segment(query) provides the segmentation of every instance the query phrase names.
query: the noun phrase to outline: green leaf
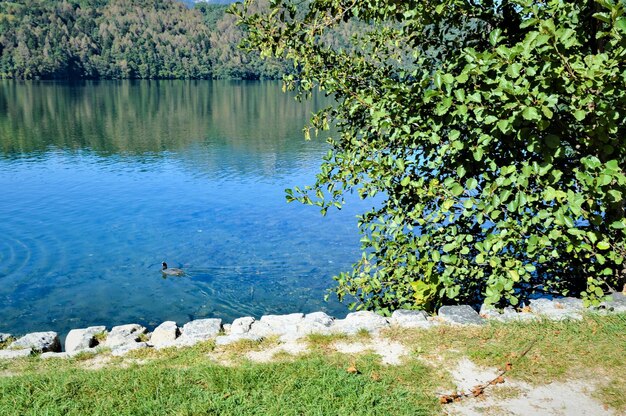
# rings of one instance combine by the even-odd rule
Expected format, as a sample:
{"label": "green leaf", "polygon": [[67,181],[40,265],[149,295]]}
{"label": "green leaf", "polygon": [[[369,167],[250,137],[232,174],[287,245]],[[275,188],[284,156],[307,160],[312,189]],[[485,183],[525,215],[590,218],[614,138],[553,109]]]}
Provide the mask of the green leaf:
{"label": "green leaf", "polygon": [[541,118],[540,114],[539,113],[535,107],[527,107],[523,110],[522,114],[523,118],[530,121],[535,120],[540,120]]}
{"label": "green leaf", "polygon": [[501,36],[502,32],[502,30],[498,28],[491,32],[489,36],[489,40],[492,46],[496,46]]}
{"label": "green leaf", "polygon": [[585,119],[586,115],[585,111],[584,111],[580,109],[578,110],[576,110],[573,115],[577,119],[575,120],[581,121]]}
{"label": "green leaf", "polygon": [[442,85],[442,78],[441,73],[437,72],[434,75],[434,79],[433,79],[435,86],[439,89],[441,89]]}
{"label": "green leaf", "polygon": [[621,201],[622,199],[622,193],[616,190],[609,190],[608,193],[613,198],[613,202],[615,202],[616,203]]}
{"label": "green leaf", "polygon": [[406,176],[402,179],[401,184],[404,188],[405,187],[410,183],[410,177],[408,176]]}
{"label": "green leaf", "polygon": [[456,248],[456,243],[448,243],[443,246],[443,251],[447,253],[451,252],[452,251]]}
{"label": "green leaf", "polygon": [[453,83],[455,78],[454,77],[452,74],[449,74],[447,73],[442,76],[442,81],[447,85],[449,85]]}
{"label": "green leaf", "polygon": [[619,162],[616,160],[610,160],[605,163],[605,165],[606,169],[613,172],[620,170],[619,166]]}
{"label": "green leaf", "polygon": [[522,68],[522,65],[519,63],[514,63],[509,66],[507,71],[510,77],[511,76],[513,78],[517,78],[520,76],[520,72]]}
{"label": "green leaf", "polygon": [[605,240],[598,242],[596,245],[597,248],[601,250],[608,250],[610,247],[610,243]]}
{"label": "green leaf", "polygon": [[464,188],[459,184],[455,182],[453,186],[452,187],[451,192],[454,196],[458,196],[462,194],[464,192]]}
{"label": "green leaf", "polygon": [[543,198],[547,201],[551,201],[555,199],[556,197],[556,191],[555,189],[551,187],[547,187],[544,191]]}
{"label": "green leaf", "polygon": [[510,269],[507,271],[510,277],[514,282],[518,282],[520,279],[519,275],[517,271],[512,269]]}
{"label": "green leaf", "polygon": [[502,120],[498,121],[497,126],[499,130],[503,133],[507,133],[510,127],[510,121],[505,119],[506,120]]}
{"label": "green leaf", "polygon": [[488,115],[490,116],[485,117],[484,122],[485,124],[489,124],[489,125],[494,123],[499,120],[498,119],[498,118],[492,115]]}

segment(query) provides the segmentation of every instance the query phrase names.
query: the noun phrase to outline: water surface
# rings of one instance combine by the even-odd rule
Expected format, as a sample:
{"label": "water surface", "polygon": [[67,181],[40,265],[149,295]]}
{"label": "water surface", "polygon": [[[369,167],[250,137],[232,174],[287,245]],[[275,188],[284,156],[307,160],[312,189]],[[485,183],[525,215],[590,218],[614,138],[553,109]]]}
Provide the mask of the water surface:
{"label": "water surface", "polygon": [[[0,82],[0,332],[20,333],[42,330],[65,332],[72,328],[103,324],[107,326],[135,322],[152,327],[167,319],[182,324],[192,319],[216,316],[228,321],[240,316],[322,310],[340,317],[347,312],[343,304],[323,301],[324,290],[333,284],[332,276],[348,268],[360,255],[355,215],[364,208],[356,199],[342,210],[322,218],[317,208],[285,203],[284,188],[312,183],[326,146],[322,140],[304,142],[301,130],[312,110],[328,103],[322,95],[302,105],[280,91],[279,83],[257,83],[194,81],[123,81],[72,84]],[[185,277],[164,279],[159,271],[161,260],[187,271]]]}

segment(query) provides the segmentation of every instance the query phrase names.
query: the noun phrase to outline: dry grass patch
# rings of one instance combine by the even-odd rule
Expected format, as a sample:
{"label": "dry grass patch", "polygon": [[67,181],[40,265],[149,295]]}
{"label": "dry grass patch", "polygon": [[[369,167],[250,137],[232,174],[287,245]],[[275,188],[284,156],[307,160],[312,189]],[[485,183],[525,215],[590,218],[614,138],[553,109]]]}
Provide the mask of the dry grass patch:
{"label": "dry grass patch", "polygon": [[[390,329],[383,334],[402,343],[413,350],[414,355],[427,362],[450,363],[461,357],[467,357],[477,364],[486,367],[504,368],[508,362],[511,366],[505,377],[521,380],[534,385],[546,384],[555,381],[566,381],[572,378],[579,379],[582,374],[589,374],[589,380],[594,380],[598,385],[590,385],[596,397],[604,403],[620,411],[626,410],[626,400],[623,394],[626,370],[626,314],[602,315],[587,313],[581,321],[553,321],[545,320],[506,323],[490,322],[480,327],[439,326],[424,330]],[[530,347],[528,354],[521,355]]]}
{"label": "dry grass patch", "polygon": [[325,334],[313,333],[308,335],[303,339],[311,349],[317,350],[321,350],[326,351],[333,350],[332,346],[335,342],[340,341],[348,341],[349,337],[345,334]]}

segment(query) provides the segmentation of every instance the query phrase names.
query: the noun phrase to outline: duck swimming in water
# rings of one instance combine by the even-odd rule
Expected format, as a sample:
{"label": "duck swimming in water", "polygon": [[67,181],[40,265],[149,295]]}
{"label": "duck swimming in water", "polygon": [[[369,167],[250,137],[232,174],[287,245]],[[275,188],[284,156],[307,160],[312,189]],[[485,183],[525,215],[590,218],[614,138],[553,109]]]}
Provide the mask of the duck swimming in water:
{"label": "duck swimming in water", "polygon": [[184,274],[184,271],[180,269],[176,268],[168,268],[168,266],[166,262],[162,262],[162,270],[161,270],[164,275],[175,276],[180,276]]}

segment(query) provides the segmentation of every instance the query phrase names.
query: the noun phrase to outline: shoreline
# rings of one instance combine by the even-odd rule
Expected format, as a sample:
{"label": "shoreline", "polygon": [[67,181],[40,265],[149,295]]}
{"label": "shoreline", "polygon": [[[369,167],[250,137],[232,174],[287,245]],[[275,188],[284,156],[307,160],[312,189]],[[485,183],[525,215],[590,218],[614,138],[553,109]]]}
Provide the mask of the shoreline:
{"label": "shoreline", "polygon": [[505,322],[543,319],[556,320],[580,320],[584,312],[611,313],[626,313],[626,296],[622,291],[611,294],[611,299],[594,308],[584,308],[582,300],[570,297],[550,299],[543,298],[531,300],[528,306],[519,311],[509,307],[502,310],[481,308],[479,313],[468,305],[442,306],[436,316],[430,316],[423,311],[407,310],[396,310],[389,319],[369,311],[352,312],[342,319],[338,319],[323,312],[295,313],[284,315],[264,315],[258,320],[251,316],[238,318],[231,323],[224,323],[220,318],[211,318],[192,320],[179,327],[175,321],[164,321],[150,333],[144,325],[130,324],[114,326],[109,330],[104,326],[72,329],[66,336],[62,347],[58,333],[51,331],[29,333],[19,337],[0,332],[0,359],[11,359],[41,354],[42,358],[67,358],[86,353],[96,353],[109,349],[114,356],[122,356],[133,350],[148,348],[160,349],[185,347],[212,340],[218,345],[226,345],[243,340],[260,341],[268,337],[278,337],[280,342],[289,342],[314,334],[331,335],[335,334],[352,335],[364,332],[376,334],[381,330],[394,327],[407,328],[428,328],[440,325],[481,325],[493,320]]}

